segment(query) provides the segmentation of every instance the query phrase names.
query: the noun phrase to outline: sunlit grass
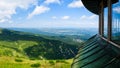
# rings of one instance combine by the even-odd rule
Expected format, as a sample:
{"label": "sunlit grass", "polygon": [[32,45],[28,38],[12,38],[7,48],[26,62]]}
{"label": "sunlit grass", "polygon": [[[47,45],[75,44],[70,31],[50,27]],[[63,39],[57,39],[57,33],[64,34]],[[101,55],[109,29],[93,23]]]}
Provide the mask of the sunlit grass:
{"label": "sunlit grass", "polygon": [[[37,66],[35,68],[70,68],[72,61],[72,59],[66,60],[30,60],[27,58],[23,58],[9,57],[2,56],[1,58],[0,56],[0,68],[34,68],[34,66]],[[21,62],[17,61],[16,62],[16,58],[18,61],[19,59],[22,60]]]}

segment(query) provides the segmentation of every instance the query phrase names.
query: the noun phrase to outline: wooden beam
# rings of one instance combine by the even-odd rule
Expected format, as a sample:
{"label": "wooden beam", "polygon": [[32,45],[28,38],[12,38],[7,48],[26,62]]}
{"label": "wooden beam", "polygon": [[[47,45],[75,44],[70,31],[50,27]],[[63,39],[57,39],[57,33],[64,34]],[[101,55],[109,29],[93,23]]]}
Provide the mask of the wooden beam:
{"label": "wooden beam", "polygon": [[112,36],[112,1],[110,0],[108,0],[108,41],[110,41]]}
{"label": "wooden beam", "polygon": [[99,11],[100,9],[99,14],[99,35],[101,35],[101,6],[100,4]]}
{"label": "wooden beam", "polygon": [[104,4],[103,0],[102,0],[101,5],[101,13],[102,11],[101,16],[101,35],[104,36]]}
{"label": "wooden beam", "polygon": [[103,0],[102,0],[99,7],[100,8],[99,11],[99,33],[102,37],[104,34],[104,4]]}

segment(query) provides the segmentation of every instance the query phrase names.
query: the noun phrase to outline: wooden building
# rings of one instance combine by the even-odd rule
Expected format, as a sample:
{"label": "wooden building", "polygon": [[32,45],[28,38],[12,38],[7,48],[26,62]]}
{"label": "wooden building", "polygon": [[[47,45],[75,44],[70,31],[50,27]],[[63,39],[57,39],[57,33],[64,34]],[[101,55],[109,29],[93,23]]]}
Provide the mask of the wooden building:
{"label": "wooden building", "polygon": [[87,40],[83,45],[83,47],[81,47],[78,53],[74,59],[73,64],[70,66],[73,68],[120,68],[120,0],[82,0],[83,3],[86,8],[91,12],[99,16],[99,34],[96,35]]}

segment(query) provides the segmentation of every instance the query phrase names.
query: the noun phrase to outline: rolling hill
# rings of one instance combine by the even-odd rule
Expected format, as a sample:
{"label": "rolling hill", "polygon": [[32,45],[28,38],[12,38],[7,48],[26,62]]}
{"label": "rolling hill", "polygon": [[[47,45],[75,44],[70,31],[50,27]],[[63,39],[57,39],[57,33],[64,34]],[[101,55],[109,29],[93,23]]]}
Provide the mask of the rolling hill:
{"label": "rolling hill", "polygon": [[22,32],[16,31],[5,29],[0,29],[0,56],[7,56],[22,57],[26,58],[27,57],[31,59],[34,59],[32,58],[37,59],[69,59],[73,57],[74,57],[78,50],[78,46],[71,44],[63,42],[63,41],[51,39],[46,37],[41,36],[37,34],[34,34]]}

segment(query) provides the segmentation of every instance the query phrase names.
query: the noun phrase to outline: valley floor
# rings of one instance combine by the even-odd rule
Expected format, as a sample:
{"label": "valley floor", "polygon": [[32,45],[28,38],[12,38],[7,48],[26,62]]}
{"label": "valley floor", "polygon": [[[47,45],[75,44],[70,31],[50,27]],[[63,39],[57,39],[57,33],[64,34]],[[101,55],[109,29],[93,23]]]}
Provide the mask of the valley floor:
{"label": "valley floor", "polygon": [[70,68],[71,66],[71,62],[72,64],[73,59],[65,60],[31,60],[23,58],[9,57],[4,56],[0,56],[0,68]]}

